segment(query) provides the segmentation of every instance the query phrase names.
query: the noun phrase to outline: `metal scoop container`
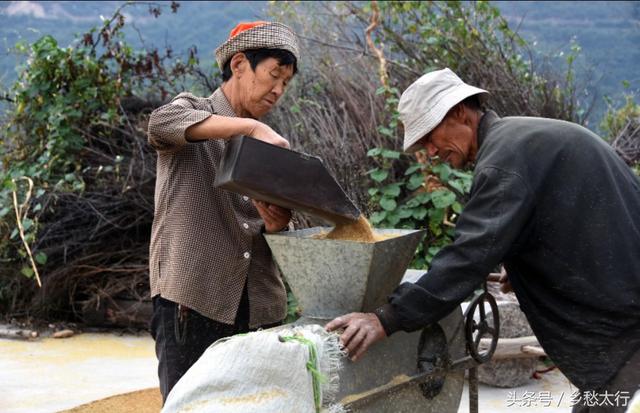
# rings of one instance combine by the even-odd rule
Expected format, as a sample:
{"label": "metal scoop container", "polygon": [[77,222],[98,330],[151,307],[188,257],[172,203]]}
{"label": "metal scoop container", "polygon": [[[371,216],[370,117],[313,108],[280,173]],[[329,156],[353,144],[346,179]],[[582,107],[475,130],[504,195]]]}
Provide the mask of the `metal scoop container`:
{"label": "metal scoop container", "polygon": [[243,136],[232,139],[227,143],[214,185],[221,188],[290,209],[298,210],[322,217],[332,222],[358,219],[360,212],[327,169],[319,157],[314,156],[275,146],[250,137]]}

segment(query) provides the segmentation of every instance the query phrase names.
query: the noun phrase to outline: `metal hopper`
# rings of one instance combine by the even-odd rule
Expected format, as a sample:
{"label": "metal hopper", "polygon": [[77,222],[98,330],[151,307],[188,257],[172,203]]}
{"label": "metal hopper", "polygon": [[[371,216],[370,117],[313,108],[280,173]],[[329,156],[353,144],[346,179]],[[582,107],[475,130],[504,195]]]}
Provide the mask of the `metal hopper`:
{"label": "metal hopper", "polygon": [[422,230],[376,229],[375,233],[382,235],[394,235],[394,237],[371,243],[311,238],[316,235],[331,228],[317,228],[265,235],[274,256],[299,303],[304,317],[327,319],[351,312],[371,311],[386,302],[386,296],[398,285],[404,274],[424,233]]}

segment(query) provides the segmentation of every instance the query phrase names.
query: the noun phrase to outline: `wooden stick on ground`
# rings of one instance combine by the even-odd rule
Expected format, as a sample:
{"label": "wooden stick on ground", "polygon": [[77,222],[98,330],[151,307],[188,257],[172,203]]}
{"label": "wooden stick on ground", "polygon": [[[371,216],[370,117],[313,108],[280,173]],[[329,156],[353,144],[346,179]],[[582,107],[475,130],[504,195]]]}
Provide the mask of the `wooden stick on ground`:
{"label": "wooden stick on ground", "polygon": [[[18,179],[23,179],[28,181],[29,187],[23,203],[18,207],[17,194],[16,190],[12,190],[14,208],[16,215],[16,219],[19,231],[19,234],[30,260],[30,263],[34,272],[38,286],[42,288],[42,285],[38,270],[29,245],[25,238],[24,229],[22,222],[22,219],[26,216],[28,209],[28,203],[30,199],[34,184],[31,178],[24,176]],[[17,185],[16,180],[12,179],[13,183]]]}
{"label": "wooden stick on ground", "polygon": [[[491,360],[499,360],[523,358],[528,358],[546,356],[546,354],[538,342],[537,338],[534,336],[525,336],[527,337],[509,338],[500,338],[496,349]],[[491,339],[487,338],[483,338],[480,342],[480,346],[479,350],[483,351],[489,348]]]}

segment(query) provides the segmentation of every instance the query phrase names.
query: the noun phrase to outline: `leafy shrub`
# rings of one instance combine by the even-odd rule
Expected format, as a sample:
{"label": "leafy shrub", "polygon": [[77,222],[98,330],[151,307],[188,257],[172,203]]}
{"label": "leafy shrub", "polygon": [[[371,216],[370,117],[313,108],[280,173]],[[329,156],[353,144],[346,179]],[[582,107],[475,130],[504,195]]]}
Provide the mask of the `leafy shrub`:
{"label": "leafy shrub", "polygon": [[[371,223],[382,228],[426,228],[427,234],[418,248],[412,264],[412,268],[426,268],[435,254],[443,247],[453,241],[453,229],[457,216],[462,210],[466,197],[470,190],[472,178],[470,173],[454,169],[444,163],[432,163],[427,165],[413,161],[409,156],[396,151],[374,147],[368,153],[379,165],[368,172],[373,185],[368,191],[374,212],[370,218]],[[398,161],[404,157],[408,165],[402,178],[391,179],[389,172],[394,161]],[[427,177],[433,177],[431,186]]]}
{"label": "leafy shrub", "polygon": [[[44,311],[67,306],[69,301],[97,299],[107,291],[115,293],[126,291],[135,296],[144,296],[146,279],[146,254],[153,209],[153,182],[155,175],[155,154],[146,144],[145,115],[169,95],[181,90],[183,82],[196,83],[193,79],[202,75],[194,49],[188,51],[188,59],[175,58],[170,50],[133,50],[124,37],[125,16],[122,11],[125,3],[100,27],[89,30],[68,47],[62,47],[52,36],[44,36],[30,45],[19,45],[18,50],[28,55],[27,62],[9,95],[12,102],[2,142],[2,165],[0,171],[0,258],[3,262],[0,272],[8,280],[0,297],[0,308],[10,309],[30,307]],[[15,278],[18,273],[31,278],[38,266],[47,273],[42,291],[36,292],[29,288],[13,289],[11,285],[24,284]],[[159,7],[150,6],[150,12],[156,16],[161,12]],[[26,249],[33,250],[34,260],[28,260]],[[14,209],[22,209],[17,218]],[[25,230],[22,238],[18,226]]]}

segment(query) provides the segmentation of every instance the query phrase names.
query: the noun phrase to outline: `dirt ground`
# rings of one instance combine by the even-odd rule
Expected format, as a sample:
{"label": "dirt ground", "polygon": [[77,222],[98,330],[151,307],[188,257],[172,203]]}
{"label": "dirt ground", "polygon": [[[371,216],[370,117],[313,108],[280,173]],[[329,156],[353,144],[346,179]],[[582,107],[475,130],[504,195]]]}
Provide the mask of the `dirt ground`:
{"label": "dirt ground", "polygon": [[[0,339],[0,381],[3,393],[0,399],[0,413],[44,413],[59,412],[88,413],[143,413],[160,411],[161,399],[158,389],[157,366],[153,341],[148,334],[138,336],[111,334],[92,334],[78,334],[65,340],[48,338],[31,341]],[[516,411],[527,413],[570,413],[569,396],[575,390],[564,376],[556,370],[543,375],[540,380],[531,380],[524,386],[512,389],[501,389],[480,385],[480,412],[503,413]],[[468,394],[465,389],[458,413],[469,413]],[[543,398],[551,401],[546,406]]]}
{"label": "dirt ground", "polygon": [[[518,405],[518,396],[522,397],[526,392],[534,396],[547,392],[553,397],[558,398],[565,392],[567,397],[570,386],[565,378],[557,371],[551,373],[538,382],[532,380],[529,386],[513,389],[499,389],[480,385],[479,411],[496,413],[517,410],[519,406],[526,413],[539,413],[553,411],[559,413],[568,413],[572,410],[567,403],[550,403],[546,405],[539,403],[526,406]],[[158,388],[151,388],[118,395],[88,403],[59,413],[156,413],[160,411],[162,406],[161,396]],[[461,401],[458,413],[469,413],[467,388],[465,384],[465,389]]]}
{"label": "dirt ground", "polygon": [[114,396],[88,403],[69,410],[65,410],[59,413],[112,413],[116,412],[123,413],[156,413],[160,411],[162,406],[162,400],[160,392],[158,388],[150,388]]}
{"label": "dirt ground", "polygon": [[[109,333],[83,333],[64,339],[42,338],[33,341],[0,339],[0,386],[2,393],[0,400],[0,413],[49,413],[62,411],[98,400],[139,390],[158,387],[157,364],[153,341],[148,333],[139,335],[125,335]],[[158,400],[150,411],[135,407],[136,412],[153,411],[158,412],[160,403]],[[122,410],[114,409],[110,412],[116,413]],[[135,411],[131,409],[123,411]]]}

